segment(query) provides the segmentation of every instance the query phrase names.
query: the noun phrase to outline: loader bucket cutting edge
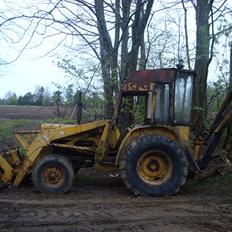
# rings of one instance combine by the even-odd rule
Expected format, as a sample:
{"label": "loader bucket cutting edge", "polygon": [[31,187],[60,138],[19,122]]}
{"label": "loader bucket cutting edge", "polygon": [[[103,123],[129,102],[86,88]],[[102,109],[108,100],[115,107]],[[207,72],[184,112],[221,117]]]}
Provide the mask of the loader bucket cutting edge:
{"label": "loader bucket cutting edge", "polygon": [[19,153],[18,149],[12,149],[3,154],[0,154],[0,187],[1,187],[7,184],[11,183],[14,175],[14,167],[20,162]]}
{"label": "loader bucket cutting edge", "polygon": [[12,180],[13,176],[13,168],[1,154],[0,156],[0,183],[1,183],[0,186],[1,188],[1,185],[4,185],[8,183]]}

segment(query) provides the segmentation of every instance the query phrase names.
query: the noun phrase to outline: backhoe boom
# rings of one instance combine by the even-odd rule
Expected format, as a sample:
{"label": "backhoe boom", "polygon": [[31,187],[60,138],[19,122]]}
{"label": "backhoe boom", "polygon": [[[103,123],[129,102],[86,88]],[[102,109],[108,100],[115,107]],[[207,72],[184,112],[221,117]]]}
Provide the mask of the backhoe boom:
{"label": "backhoe boom", "polygon": [[232,117],[232,90],[228,91],[228,92],[220,109],[216,116],[214,121],[209,131],[209,133],[205,140],[204,144],[208,146],[204,153],[202,161],[200,165],[202,170],[208,166],[208,165],[216,148],[225,128],[231,123]]}

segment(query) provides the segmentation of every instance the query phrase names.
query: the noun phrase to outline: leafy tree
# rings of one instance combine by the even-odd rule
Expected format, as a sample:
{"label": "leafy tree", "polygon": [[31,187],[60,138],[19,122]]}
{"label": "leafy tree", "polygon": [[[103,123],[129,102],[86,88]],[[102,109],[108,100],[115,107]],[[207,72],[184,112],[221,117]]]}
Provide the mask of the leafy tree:
{"label": "leafy tree", "polygon": [[197,76],[195,82],[194,90],[195,94],[193,99],[193,103],[195,107],[195,111],[193,116],[195,125],[199,125],[200,129],[204,127],[204,119],[206,118],[207,108],[207,87],[208,69],[211,62],[213,58],[214,52],[214,45],[217,38],[223,31],[227,31],[231,29],[231,25],[227,24],[225,29],[222,31],[220,28],[216,34],[215,29],[215,17],[220,20],[222,17],[228,10],[226,6],[227,1],[222,1],[218,2],[214,0],[200,1],[202,0],[191,0],[196,12],[196,51],[195,68]]}
{"label": "leafy tree", "polygon": [[74,88],[73,84],[70,84],[70,86],[69,84],[65,90],[65,102],[67,105],[71,105],[71,106],[75,104],[75,97]]}
{"label": "leafy tree", "polygon": [[20,96],[18,100],[18,105],[35,105],[34,96],[31,92],[27,92],[24,96]]}
{"label": "leafy tree", "polygon": [[62,92],[62,87],[59,85],[57,85],[57,90],[53,92],[52,101],[52,102],[55,106],[56,107],[56,111],[54,113],[57,115],[55,116],[61,117],[62,115],[61,110],[61,106],[63,101]]}
{"label": "leafy tree", "polygon": [[43,100],[45,96],[44,97],[45,91],[44,87],[40,86],[42,87],[37,87],[34,93],[35,104],[39,106],[43,105]]}
{"label": "leafy tree", "polygon": [[9,91],[6,93],[5,100],[6,98],[5,104],[10,105],[17,105],[17,97],[16,93]]}
{"label": "leafy tree", "polygon": [[33,93],[29,92],[28,92],[24,95],[23,96],[19,96],[17,103],[19,105],[30,105],[45,106],[51,104],[51,98],[49,90],[45,90],[45,88],[41,86],[38,86]]}

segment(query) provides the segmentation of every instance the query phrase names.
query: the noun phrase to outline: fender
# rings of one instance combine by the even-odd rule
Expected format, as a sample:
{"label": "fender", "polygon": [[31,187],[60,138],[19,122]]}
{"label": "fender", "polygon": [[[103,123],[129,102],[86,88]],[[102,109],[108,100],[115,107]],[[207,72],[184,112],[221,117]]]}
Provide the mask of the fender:
{"label": "fender", "polygon": [[150,126],[140,126],[142,125],[135,127],[130,130],[122,141],[118,150],[115,166],[119,166],[121,158],[127,148],[129,143],[136,137],[143,135],[151,135],[164,136],[169,138],[180,143],[181,140],[178,132],[175,128],[163,125]]}

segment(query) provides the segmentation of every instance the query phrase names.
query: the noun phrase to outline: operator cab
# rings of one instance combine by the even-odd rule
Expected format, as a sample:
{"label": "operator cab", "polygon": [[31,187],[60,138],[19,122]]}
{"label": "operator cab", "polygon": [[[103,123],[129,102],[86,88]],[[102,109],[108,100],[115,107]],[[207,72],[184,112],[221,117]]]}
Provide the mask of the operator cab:
{"label": "operator cab", "polygon": [[[194,72],[188,70],[174,69],[141,70],[131,73],[123,85],[120,94],[118,105],[116,105],[116,112],[119,112],[117,117],[118,127],[126,127],[137,124],[150,125],[152,124],[181,125],[187,126],[191,124],[192,99],[193,87]],[[119,125],[124,123],[128,125]]]}

